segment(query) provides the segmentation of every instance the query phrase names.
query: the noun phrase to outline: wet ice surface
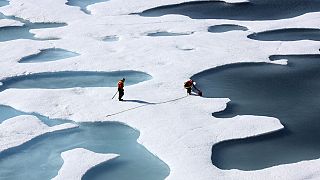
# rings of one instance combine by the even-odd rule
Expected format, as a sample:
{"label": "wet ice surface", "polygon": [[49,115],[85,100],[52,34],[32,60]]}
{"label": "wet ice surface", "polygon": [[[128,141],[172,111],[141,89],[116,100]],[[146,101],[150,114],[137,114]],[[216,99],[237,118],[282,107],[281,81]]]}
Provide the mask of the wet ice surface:
{"label": "wet ice surface", "polygon": [[215,117],[223,118],[249,114],[274,117],[279,118],[285,129],[279,132],[266,135],[239,140],[234,140],[223,142],[213,146],[212,151],[212,161],[214,165],[222,169],[228,169],[255,170],[282,164],[298,162],[304,160],[308,160],[320,158],[320,120],[320,82],[320,55],[304,55],[299,56],[272,56],[271,60],[284,59],[288,58],[289,62],[288,66],[260,63],[249,63],[233,65],[227,65],[223,67],[209,70],[198,74],[193,77],[196,81],[199,88],[203,90],[205,96],[210,97],[228,97],[232,100],[225,111],[214,113]]}
{"label": "wet ice surface", "polygon": [[65,4],[72,6],[76,6],[80,7],[80,10],[87,14],[90,14],[90,11],[87,10],[87,6],[97,3],[109,1],[107,0],[67,0],[69,1]]}
{"label": "wet ice surface", "polygon": [[57,48],[52,48],[54,49],[47,49],[41,50],[41,52],[37,54],[29,56],[27,56],[23,58],[18,62],[22,63],[33,63],[44,62],[60,60],[65,59],[72,57],[78,56],[80,54]]}
{"label": "wet ice surface", "polygon": [[320,29],[302,28],[291,28],[289,29],[280,29],[267,31],[263,32],[255,33],[248,35],[248,38],[256,40],[265,41],[288,41],[307,40],[311,40],[320,41]]}
{"label": "wet ice surface", "polygon": [[210,26],[208,29],[208,32],[216,33],[220,33],[225,32],[238,30],[245,31],[249,29],[247,28],[246,27],[232,24],[223,24],[221,25]]}
{"label": "wet ice surface", "polygon": [[127,126],[116,123],[105,123],[80,123],[79,129],[71,129],[41,136],[19,147],[0,154],[0,179],[8,179],[12,180],[25,179],[50,179],[55,177],[63,163],[60,154],[65,151],[80,147],[99,153],[115,153],[121,155],[117,159],[101,165],[91,170],[98,171],[98,174],[92,174],[89,172],[84,179],[121,179],[125,180],[146,179],[164,179],[169,173],[169,169],[164,163],[154,156],[135,140],[140,136],[137,131]]}
{"label": "wet ice surface", "polygon": [[306,1],[296,0],[251,0],[250,2],[238,3],[227,3],[220,1],[212,1],[190,2],[174,5],[170,5],[158,7],[144,11],[139,15],[146,16],[159,16],[171,14],[177,14],[189,16],[190,18],[197,19],[223,19],[246,20],[271,20],[289,18],[294,17],[310,12],[315,12],[320,11],[320,4],[318,0],[310,0]]}
{"label": "wet ice surface", "polygon": [[126,71],[104,72],[74,71],[67,71],[65,72],[53,72],[33,74],[9,78],[2,81],[3,85],[0,87],[0,91],[10,88],[27,89],[33,88],[54,89],[68,88],[79,87],[112,87],[116,86],[119,79],[126,78],[126,85],[130,85],[151,79],[151,76],[145,73],[136,71]]}

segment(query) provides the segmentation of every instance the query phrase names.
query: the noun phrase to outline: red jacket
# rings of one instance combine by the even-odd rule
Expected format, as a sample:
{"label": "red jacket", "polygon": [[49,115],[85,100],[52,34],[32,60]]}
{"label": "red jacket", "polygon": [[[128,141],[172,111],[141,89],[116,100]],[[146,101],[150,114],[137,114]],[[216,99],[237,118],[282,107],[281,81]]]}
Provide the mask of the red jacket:
{"label": "red jacket", "polygon": [[188,80],[188,81],[184,83],[184,87],[187,88],[189,88],[193,86],[193,81],[192,80]]}
{"label": "red jacket", "polygon": [[118,87],[119,89],[123,89],[124,87],[124,83],[121,79],[118,83]]}

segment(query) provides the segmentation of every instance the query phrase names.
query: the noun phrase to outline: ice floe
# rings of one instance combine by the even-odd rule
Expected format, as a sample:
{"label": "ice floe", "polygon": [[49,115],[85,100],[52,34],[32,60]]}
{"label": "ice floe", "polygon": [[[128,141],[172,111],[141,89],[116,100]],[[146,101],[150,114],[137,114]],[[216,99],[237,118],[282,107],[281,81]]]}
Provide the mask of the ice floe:
{"label": "ice floe", "polygon": [[83,175],[90,169],[95,166],[101,163],[118,157],[120,155],[114,154],[105,154],[97,153],[81,148],[77,148],[62,153],[61,155],[64,161],[63,165],[59,171],[57,176],[52,179],[53,180],[80,180]]}

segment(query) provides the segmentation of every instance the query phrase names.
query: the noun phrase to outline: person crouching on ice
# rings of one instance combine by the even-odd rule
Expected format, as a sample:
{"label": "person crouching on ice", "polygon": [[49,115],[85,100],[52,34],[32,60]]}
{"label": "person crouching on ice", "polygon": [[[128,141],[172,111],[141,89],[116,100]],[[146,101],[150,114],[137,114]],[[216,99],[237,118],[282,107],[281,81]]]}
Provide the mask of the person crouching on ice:
{"label": "person crouching on ice", "polygon": [[190,95],[191,95],[191,92],[193,86],[198,92],[198,95],[201,96],[202,96],[202,92],[195,86],[196,83],[192,80],[190,79],[184,83],[184,88],[187,89],[187,94]]}
{"label": "person crouching on ice", "polygon": [[190,95],[191,95],[191,92],[193,84],[193,80],[190,79],[184,83],[184,87],[187,91],[187,94]]}
{"label": "person crouching on ice", "polygon": [[124,86],[125,78],[121,79],[123,80],[118,81],[118,86],[119,98],[118,96],[119,101],[123,101],[122,97],[124,96]]}

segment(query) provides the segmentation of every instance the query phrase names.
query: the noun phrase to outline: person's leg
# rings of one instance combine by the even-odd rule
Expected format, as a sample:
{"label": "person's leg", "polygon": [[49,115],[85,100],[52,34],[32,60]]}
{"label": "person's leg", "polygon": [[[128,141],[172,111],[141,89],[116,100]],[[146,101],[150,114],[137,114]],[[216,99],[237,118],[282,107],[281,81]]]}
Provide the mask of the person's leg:
{"label": "person's leg", "polygon": [[189,88],[187,88],[187,92],[190,96],[191,94],[191,87]]}
{"label": "person's leg", "polygon": [[119,101],[121,101],[123,96],[124,96],[124,91],[123,90],[119,90]]}

